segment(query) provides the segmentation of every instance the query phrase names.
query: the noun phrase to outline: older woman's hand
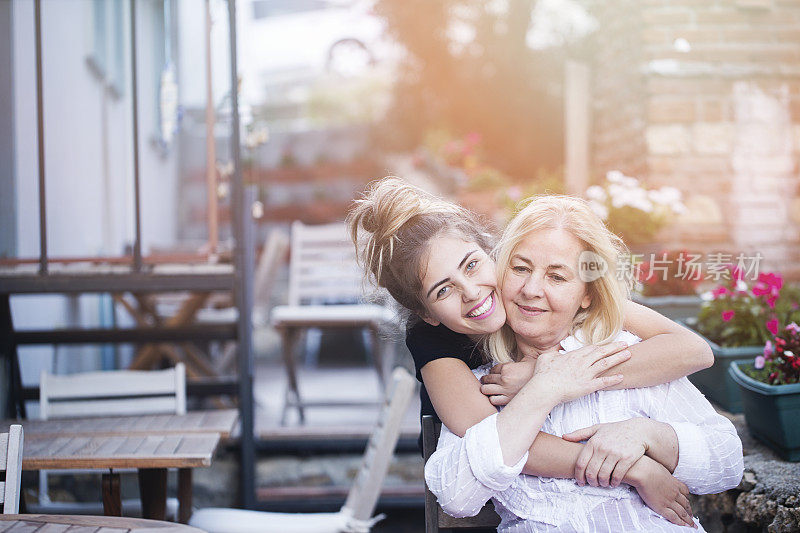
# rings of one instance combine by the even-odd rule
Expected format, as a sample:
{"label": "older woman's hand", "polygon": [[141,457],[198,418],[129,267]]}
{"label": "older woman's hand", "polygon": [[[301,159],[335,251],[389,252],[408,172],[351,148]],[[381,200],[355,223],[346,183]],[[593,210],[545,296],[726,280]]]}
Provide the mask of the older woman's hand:
{"label": "older woman's hand", "polygon": [[596,487],[617,487],[623,480],[629,469],[646,453],[648,446],[648,429],[647,425],[650,420],[646,418],[633,418],[619,422],[598,424],[562,435],[563,439],[574,442],[587,441],[576,462],[575,469],[575,478],[579,486],[586,484]]}
{"label": "older woman's hand", "polygon": [[575,399],[619,383],[622,379],[622,374],[600,376],[605,372],[630,358],[630,353],[627,349],[627,344],[623,342],[614,342],[607,345],[600,346],[590,345],[562,354],[554,352],[545,352],[538,356],[533,376],[529,382],[533,386],[543,392],[557,404]]}
{"label": "older woman's hand", "polygon": [[672,476],[663,465],[645,456],[639,459],[629,472],[625,481],[635,487],[639,495],[648,507],[669,521],[677,525],[698,528],[693,520],[693,515],[690,503],[688,499],[689,491],[686,485]]}

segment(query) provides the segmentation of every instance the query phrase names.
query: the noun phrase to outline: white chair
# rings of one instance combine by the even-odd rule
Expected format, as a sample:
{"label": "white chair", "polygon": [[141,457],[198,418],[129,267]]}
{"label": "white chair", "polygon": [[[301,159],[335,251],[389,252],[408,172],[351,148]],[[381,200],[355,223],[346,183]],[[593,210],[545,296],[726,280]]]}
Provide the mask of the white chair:
{"label": "white chair", "polygon": [[[79,373],[66,375],[54,375],[42,370],[40,377],[40,416],[42,420],[79,417],[154,414],[186,414],[186,372],[184,363],[179,363],[173,368],[157,371],[132,371],[126,370]],[[103,514],[102,503],[53,502],[49,496],[48,473],[72,474],[98,472],[90,470],[85,471],[71,470],[39,470],[39,495],[38,504],[29,505],[30,512],[73,514]],[[124,514],[141,514],[139,499],[122,501]],[[167,515],[171,518],[177,517],[178,503],[174,497],[167,501]],[[119,471],[102,476],[118,475]],[[186,476],[185,472],[179,471],[179,476]]]}
{"label": "white chair", "polygon": [[378,422],[368,442],[359,471],[349,492],[343,507],[336,513],[279,513],[217,508],[202,509],[194,513],[188,524],[211,533],[367,533],[382,516],[372,517],[373,512],[399,436],[401,423],[415,390],[415,379],[403,368],[396,368],[393,372],[388,398],[382,409]]}
{"label": "white chair", "polygon": [[0,433],[0,472],[5,470],[5,481],[0,483],[0,503],[3,507],[3,514],[17,514],[19,511],[21,475],[23,451],[23,429],[21,425],[11,425],[8,433]]}
{"label": "white chair", "polygon": [[284,364],[287,372],[288,384],[281,423],[285,424],[288,408],[297,407],[301,423],[305,421],[304,407],[337,405],[337,401],[309,402],[302,400],[299,392],[295,362],[295,350],[302,333],[311,328],[335,328],[350,327],[369,330],[371,337],[372,357],[381,385],[385,386],[385,373],[393,367],[394,352],[392,343],[385,340],[380,331],[393,327],[396,320],[394,313],[385,306],[363,303],[363,276],[355,257],[355,249],[342,223],[312,226],[296,221],[292,225],[288,296],[288,305],[276,306],[272,312],[272,323],[281,334]]}

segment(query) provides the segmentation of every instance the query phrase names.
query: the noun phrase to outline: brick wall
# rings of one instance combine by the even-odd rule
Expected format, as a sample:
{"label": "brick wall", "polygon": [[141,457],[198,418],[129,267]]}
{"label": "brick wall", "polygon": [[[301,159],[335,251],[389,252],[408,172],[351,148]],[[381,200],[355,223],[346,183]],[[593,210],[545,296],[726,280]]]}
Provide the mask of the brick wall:
{"label": "brick wall", "polygon": [[765,267],[782,271],[791,278],[800,279],[800,26],[800,0],[613,0],[591,7],[600,21],[592,62],[595,73],[594,137],[592,170],[597,176],[614,167],[635,174],[652,186],[675,185],[685,193],[690,212],[659,238],[667,246],[686,246],[700,251],[762,252]]}

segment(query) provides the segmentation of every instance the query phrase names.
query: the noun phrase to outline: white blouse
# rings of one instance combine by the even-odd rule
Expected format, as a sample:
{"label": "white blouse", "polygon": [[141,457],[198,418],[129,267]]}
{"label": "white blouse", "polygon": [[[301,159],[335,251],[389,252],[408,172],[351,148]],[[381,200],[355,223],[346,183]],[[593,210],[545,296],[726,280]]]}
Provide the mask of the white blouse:
{"label": "white blouse", "polygon": [[[515,466],[504,465],[494,414],[469,429],[462,439],[443,426],[436,451],[425,464],[425,480],[446,513],[459,517],[475,515],[489,499],[493,499],[501,521],[499,532],[567,531],[574,532],[681,531],[704,531],[697,520],[698,530],[672,524],[646,506],[633,487],[623,484],[615,488],[580,486],[572,479],[544,478],[520,473],[528,458],[527,452]],[[718,414],[701,393],[685,377],[666,384],[646,388],[600,391],[555,407],[545,420],[541,431],[558,436],[599,423],[617,422],[635,417],[648,417],[671,425],[677,434],[679,446],[679,460],[673,475],[695,494],[717,493],[738,486],[743,474],[742,445],[734,427],[728,419]],[[562,353],[585,345],[572,335],[561,343]],[[623,331],[615,340],[633,344],[641,339]],[[472,371],[478,378],[488,373],[493,365],[487,364]]]}

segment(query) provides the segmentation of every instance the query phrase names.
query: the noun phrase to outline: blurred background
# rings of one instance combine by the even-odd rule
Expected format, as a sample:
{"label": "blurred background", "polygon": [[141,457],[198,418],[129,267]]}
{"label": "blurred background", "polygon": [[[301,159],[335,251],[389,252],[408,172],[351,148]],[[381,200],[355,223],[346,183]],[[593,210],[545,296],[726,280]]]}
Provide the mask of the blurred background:
{"label": "blurred background", "polygon": [[[141,253],[149,257],[192,257],[223,262],[233,251],[232,149],[240,149],[242,177],[253,196],[246,207],[255,225],[254,245],[260,250],[272,229],[288,233],[293,220],[314,224],[342,221],[349,205],[369,181],[392,173],[504,223],[522,198],[544,192],[585,195],[641,257],[662,250],[686,250],[727,263],[758,258],[761,270],[780,272],[789,281],[800,277],[800,1],[773,0],[237,0],[236,29],[241,146],[232,144],[230,30],[226,0],[137,0],[135,22],[126,0],[42,0],[41,7],[43,162],[46,168],[46,227],[41,229],[34,8],[33,0],[0,0],[0,267],[10,269],[38,261],[41,230],[46,235],[49,255],[79,266],[92,257],[125,258],[133,253],[139,213]],[[106,294],[14,296],[11,303],[16,328],[131,324]],[[125,367],[134,356],[133,346],[21,346],[22,383],[35,384],[42,368],[58,372]],[[275,361],[280,343],[274,330],[255,331],[255,357]],[[132,88],[137,90],[138,154],[134,156]],[[277,282],[271,303],[285,301],[285,286]],[[132,69],[132,21],[135,25],[136,70]]]}

